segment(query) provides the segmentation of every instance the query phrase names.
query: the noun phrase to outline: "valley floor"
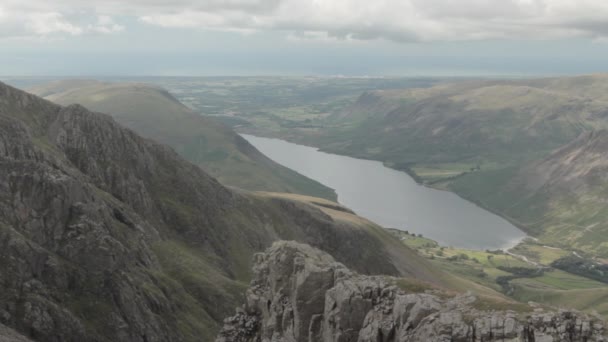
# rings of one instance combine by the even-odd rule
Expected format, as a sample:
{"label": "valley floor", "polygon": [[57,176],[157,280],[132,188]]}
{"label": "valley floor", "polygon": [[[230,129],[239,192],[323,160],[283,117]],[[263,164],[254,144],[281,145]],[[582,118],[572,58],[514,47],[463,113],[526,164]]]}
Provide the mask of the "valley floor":
{"label": "valley floor", "polygon": [[527,239],[515,247],[505,251],[500,250],[488,251],[470,250],[441,246],[436,242],[422,236],[398,230],[391,229],[392,233],[396,236],[406,245],[414,249],[421,255],[431,260],[433,264],[450,273],[467,279],[479,284],[507,294],[512,298],[525,302],[531,301],[558,307],[572,307],[581,310],[600,314],[604,317],[608,317],[608,304],[603,300],[608,294],[608,286],[603,282],[561,270],[552,266],[555,261],[577,252],[543,245],[531,238]]}

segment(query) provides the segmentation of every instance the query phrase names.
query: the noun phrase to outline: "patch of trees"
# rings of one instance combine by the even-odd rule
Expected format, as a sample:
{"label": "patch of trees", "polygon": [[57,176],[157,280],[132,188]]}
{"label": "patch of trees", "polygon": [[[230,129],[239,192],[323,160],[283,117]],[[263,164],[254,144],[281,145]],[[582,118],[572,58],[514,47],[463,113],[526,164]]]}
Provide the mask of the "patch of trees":
{"label": "patch of trees", "polygon": [[238,117],[226,116],[221,116],[217,115],[219,116],[213,116],[214,119],[220,121],[228,126],[233,127],[248,127],[252,126],[252,123],[247,120]]}
{"label": "patch of trees", "polygon": [[497,269],[510,273],[521,278],[524,277],[529,277],[527,278],[542,276],[544,273],[544,269],[539,268],[517,267],[498,266]]}
{"label": "patch of trees", "polygon": [[465,261],[470,259],[468,255],[463,253],[459,253],[461,254],[451,256],[446,259],[446,260],[451,261],[458,261],[460,260]]}
{"label": "patch of trees", "polygon": [[392,166],[392,168],[406,173],[417,183],[419,184],[423,184],[424,180],[415,173],[411,168],[414,164],[412,163],[397,163]]}
{"label": "patch of trees", "polygon": [[591,259],[585,258],[572,254],[554,261],[551,265],[552,267],[571,273],[592,279],[605,283],[608,283],[608,265],[597,262]]}
{"label": "patch of trees", "polygon": [[464,171],[460,173],[452,176],[439,178],[435,180],[431,180],[423,183],[427,185],[432,185],[443,182],[447,182],[451,181],[456,180],[456,179],[466,175],[470,172],[467,171]]}
{"label": "patch of trees", "polygon": [[497,268],[500,270],[511,273],[511,275],[502,276],[496,277],[496,283],[500,285],[504,293],[508,295],[512,295],[514,291],[514,287],[511,285],[510,281],[515,279],[522,278],[530,278],[539,277],[544,274],[544,269],[540,268],[513,267],[498,266]]}
{"label": "patch of trees", "polygon": [[280,123],[281,127],[288,128],[320,128],[324,126],[316,124],[311,123],[311,120],[308,119],[304,121],[283,120],[280,121]]}

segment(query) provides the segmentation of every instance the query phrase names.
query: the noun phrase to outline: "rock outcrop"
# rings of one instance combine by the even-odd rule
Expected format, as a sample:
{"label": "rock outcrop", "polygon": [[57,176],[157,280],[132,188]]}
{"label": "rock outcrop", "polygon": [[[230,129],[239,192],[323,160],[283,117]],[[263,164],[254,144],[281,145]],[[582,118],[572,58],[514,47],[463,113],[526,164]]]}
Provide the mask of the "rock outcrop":
{"label": "rock outcrop", "polygon": [[[380,276],[363,276],[351,271],[327,254],[309,246],[293,242],[277,242],[267,252],[256,255],[254,270],[255,276],[247,292],[245,305],[233,316],[225,320],[225,324],[216,342],[311,342],[315,341],[334,342],[358,341],[372,342],[413,341],[420,342],[443,341],[604,341],[604,323],[599,319],[575,312],[546,310],[541,308],[534,309],[525,305],[479,298],[471,294],[448,296],[435,290],[413,292],[401,288],[399,279]],[[509,304],[517,310],[508,310]]]}

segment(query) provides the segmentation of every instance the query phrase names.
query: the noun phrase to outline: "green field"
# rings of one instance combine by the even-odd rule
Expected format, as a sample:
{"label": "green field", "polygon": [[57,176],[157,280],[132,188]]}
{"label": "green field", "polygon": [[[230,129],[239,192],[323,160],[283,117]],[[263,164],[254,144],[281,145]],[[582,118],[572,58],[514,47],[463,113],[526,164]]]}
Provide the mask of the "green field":
{"label": "green field", "polygon": [[608,317],[608,287],[577,290],[565,290],[567,291],[557,290],[535,289],[524,286],[520,288],[516,285],[516,290],[514,297],[524,302],[531,301],[542,303],[548,303],[553,306],[563,308],[572,308],[598,314],[604,317]]}
{"label": "green field", "polygon": [[518,284],[527,286],[532,289],[559,290],[571,290],[582,289],[601,288],[608,287],[606,284],[593,280],[555,269],[551,269],[550,271],[546,272],[541,277],[529,279],[521,279],[515,280]]}
{"label": "green field", "polygon": [[[419,254],[428,258],[439,268],[449,273],[497,291],[504,291],[503,287],[496,281],[502,278],[515,276],[509,270],[520,268],[534,270],[540,267],[545,269],[541,276],[515,278],[508,282],[513,290],[510,296],[523,302],[533,301],[552,306],[567,306],[590,312],[597,312],[608,317],[608,305],[605,300],[608,296],[608,285],[598,281],[553,268],[549,266],[553,261],[572,253],[566,250],[541,245],[529,239],[509,251],[518,256],[506,254],[500,251],[485,251],[458,249],[439,246],[435,241],[402,231],[391,229],[391,233],[396,236],[406,245],[416,250]],[[525,260],[521,257],[526,257],[529,261]],[[575,300],[579,296],[581,300]]]}
{"label": "green field", "polygon": [[544,265],[549,265],[554,261],[571,253],[568,252],[568,251],[558,248],[540,245],[541,244],[527,243],[525,244],[521,244],[512,249],[513,252],[527,257],[529,259]]}

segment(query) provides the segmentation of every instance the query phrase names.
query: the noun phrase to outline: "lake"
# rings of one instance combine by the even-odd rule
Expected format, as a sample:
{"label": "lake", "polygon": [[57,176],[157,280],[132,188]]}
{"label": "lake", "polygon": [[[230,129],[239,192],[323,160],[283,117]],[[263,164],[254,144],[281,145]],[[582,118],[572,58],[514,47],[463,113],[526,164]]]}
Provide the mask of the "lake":
{"label": "lake", "polygon": [[441,245],[472,249],[495,249],[512,247],[525,237],[525,233],[506,220],[450,192],[433,189],[418,184],[406,173],[385,167],[381,162],[365,160],[322,152],[315,148],[291,143],[283,140],[241,135],[268,157],[281,164],[329,187],[335,189],[340,203],[350,208],[360,215],[384,227],[396,228],[423,235],[439,242]]}

